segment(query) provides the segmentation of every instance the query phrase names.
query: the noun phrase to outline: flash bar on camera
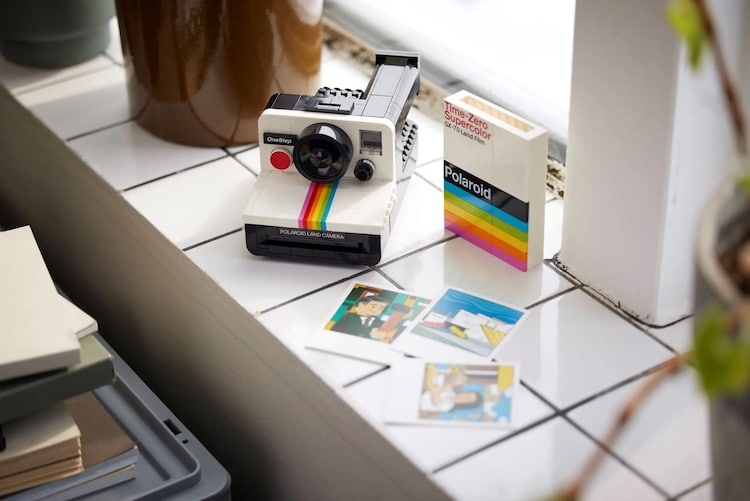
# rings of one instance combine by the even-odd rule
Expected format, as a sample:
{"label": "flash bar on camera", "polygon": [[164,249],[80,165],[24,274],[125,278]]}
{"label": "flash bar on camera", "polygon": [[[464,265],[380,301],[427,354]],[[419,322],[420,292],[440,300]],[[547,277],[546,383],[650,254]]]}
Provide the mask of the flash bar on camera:
{"label": "flash bar on camera", "polygon": [[380,117],[388,119],[393,122],[396,130],[401,130],[413,101],[419,90],[419,57],[418,53],[399,51],[379,51],[376,55],[375,70],[365,91],[323,87],[313,97],[293,94],[276,94],[271,97],[265,108],[340,114],[368,117]]}

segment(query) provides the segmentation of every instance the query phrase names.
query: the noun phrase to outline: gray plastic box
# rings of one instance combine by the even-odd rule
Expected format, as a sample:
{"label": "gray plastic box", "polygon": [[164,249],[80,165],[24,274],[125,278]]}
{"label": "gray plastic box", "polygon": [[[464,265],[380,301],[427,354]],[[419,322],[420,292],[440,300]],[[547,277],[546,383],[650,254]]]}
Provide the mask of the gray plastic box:
{"label": "gray plastic box", "polygon": [[167,500],[200,500],[204,499],[231,500],[230,476],[225,469],[98,334],[92,334],[97,335],[115,359],[116,382],[93,391],[98,399],[138,445],[139,451],[135,478],[80,498],[87,500],[120,500],[127,499],[148,500],[152,499]]}

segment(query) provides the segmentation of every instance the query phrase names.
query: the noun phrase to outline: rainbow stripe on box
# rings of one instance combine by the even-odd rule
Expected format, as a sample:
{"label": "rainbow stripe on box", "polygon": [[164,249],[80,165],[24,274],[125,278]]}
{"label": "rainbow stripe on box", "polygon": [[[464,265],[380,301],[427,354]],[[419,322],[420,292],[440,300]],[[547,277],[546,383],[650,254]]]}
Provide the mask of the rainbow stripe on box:
{"label": "rainbow stripe on box", "polygon": [[326,231],[326,220],[332,204],[336,189],[338,185],[338,181],[330,184],[311,183],[297,219],[299,228],[313,230]]}
{"label": "rainbow stripe on box", "polygon": [[[444,176],[444,210],[445,228],[453,232],[477,246],[523,271],[528,270],[528,208],[529,204],[469,174],[446,161],[446,166],[454,173],[460,173],[460,180],[466,180],[464,186],[456,182],[456,177]],[[478,193],[469,189],[480,185],[483,189]]]}

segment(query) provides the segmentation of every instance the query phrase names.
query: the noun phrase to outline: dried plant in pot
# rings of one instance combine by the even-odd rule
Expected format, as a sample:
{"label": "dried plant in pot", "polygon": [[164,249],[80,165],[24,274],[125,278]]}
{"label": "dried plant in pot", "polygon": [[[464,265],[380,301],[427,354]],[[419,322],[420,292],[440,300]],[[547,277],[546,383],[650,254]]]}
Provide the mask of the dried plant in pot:
{"label": "dried plant in pot", "polygon": [[[712,196],[703,210],[696,236],[693,345],[692,350],[671,360],[644,382],[624,405],[605,438],[605,443],[609,449],[624,430],[637,409],[660,383],[690,363],[695,366],[701,386],[709,401],[709,416],[714,500],[750,499],[750,163],[744,113],[737,88],[729,71],[719,43],[712,15],[705,0],[670,0],[667,18],[686,43],[689,61],[695,70],[701,70],[701,55],[705,48],[712,51],[722,93],[735,138],[737,168]],[[598,448],[579,474],[570,484],[551,496],[556,501],[577,499],[606,455],[605,448]]]}
{"label": "dried plant in pot", "polygon": [[0,0],[0,51],[6,59],[20,65],[39,68],[61,68],[78,64],[95,57],[106,49],[110,41],[110,21],[115,14],[114,0]]}
{"label": "dried plant in pot", "polygon": [[700,53],[707,44],[712,51],[735,136],[738,169],[712,197],[703,212],[697,233],[695,290],[694,297],[694,340],[692,358],[698,372],[702,387],[710,400],[710,429],[714,498],[719,499],[742,499],[750,496],[750,379],[750,167],[745,120],[739,94],[728,70],[718,42],[712,17],[704,0],[675,0],[671,5],[671,22],[686,42],[691,63],[696,69],[700,63]]}
{"label": "dried plant in pot", "polygon": [[706,208],[700,225],[698,237],[694,359],[704,387],[710,398],[710,430],[715,499],[742,499],[750,493],[750,392],[748,381],[750,370],[750,299],[748,287],[750,283],[750,199],[740,182],[733,180],[724,184]]}

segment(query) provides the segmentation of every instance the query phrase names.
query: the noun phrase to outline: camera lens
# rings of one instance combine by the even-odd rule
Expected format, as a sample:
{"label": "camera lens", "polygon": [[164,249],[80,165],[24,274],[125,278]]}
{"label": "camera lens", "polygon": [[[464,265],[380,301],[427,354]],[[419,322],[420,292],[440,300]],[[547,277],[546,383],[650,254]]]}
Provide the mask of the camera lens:
{"label": "camera lens", "polygon": [[302,131],[301,136],[293,151],[293,157],[295,165],[300,173],[309,180],[320,183],[331,183],[342,177],[346,171],[352,155],[352,142],[345,132],[335,125],[323,123],[316,123],[307,127]]}

